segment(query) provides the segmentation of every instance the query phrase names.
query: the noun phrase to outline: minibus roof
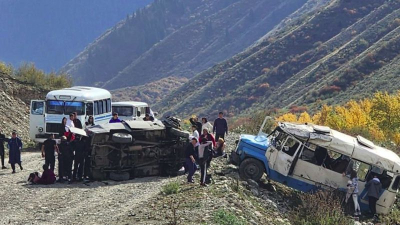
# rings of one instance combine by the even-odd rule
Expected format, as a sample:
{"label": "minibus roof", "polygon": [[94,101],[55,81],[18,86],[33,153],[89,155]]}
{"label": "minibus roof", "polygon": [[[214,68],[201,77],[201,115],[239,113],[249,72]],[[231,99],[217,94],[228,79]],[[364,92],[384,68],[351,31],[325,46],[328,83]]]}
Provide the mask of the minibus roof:
{"label": "minibus roof", "polygon": [[111,93],[108,91],[104,89],[92,87],[80,86],[74,86],[74,87],[51,91],[46,95],[46,100],[52,100],[73,101],[81,101],[94,100],[107,99],[111,98]]}
{"label": "minibus roof", "polygon": [[[326,127],[319,129],[320,127],[310,124],[296,124],[283,122],[285,123],[279,123],[279,127],[286,133],[288,133],[302,140],[307,140],[311,143],[348,156],[356,160],[364,162],[384,169],[388,171],[399,173],[400,169],[400,157],[392,151],[388,149],[374,145],[373,143],[359,136],[357,138]],[[319,131],[323,130],[323,132]]]}
{"label": "minibus roof", "polygon": [[144,102],[132,101],[125,101],[121,102],[112,102],[112,106],[134,106],[136,107],[141,106],[148,107],[148,104]]}

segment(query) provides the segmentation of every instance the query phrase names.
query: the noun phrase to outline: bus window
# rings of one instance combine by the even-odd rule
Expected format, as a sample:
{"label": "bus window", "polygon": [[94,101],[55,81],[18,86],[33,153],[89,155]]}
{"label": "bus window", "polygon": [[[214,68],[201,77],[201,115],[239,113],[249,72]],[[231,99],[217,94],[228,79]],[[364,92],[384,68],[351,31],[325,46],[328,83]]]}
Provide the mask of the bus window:
{"label": "bus window", "polygon": [[103,114],[103,101],[99,100],[98,103],[98,114]]}
{"label": "bus window", "polygon": [[107,109],[107,101],[106,100],[102,100],[103,104],[103,113],[107,113],[108,112]]}
{"label": "bus window", "polygon": [[64,112],[64,102],[60,101],[51,100],[46,102],[46,113],[51,114],[63,114]]}
{"label": "bus window", "polygon": [[107,99],[107,112],[111,112],[112,107],[111,106],[111,99]]}
{"label": "bus window", "polygon": [[283,146],[282,151],[291,156],[293,156],[297,149],[301,146],[299,142],[291,137],[288,137],[284,145]]}
{"label": "bus window", "polygon": [[82,102],[67,102],[69,101],[65,102],[65,114],[69,114],[75,112],[79,115],[84,115],[85,113],[85,104]]}
{"label": "bus window", "polygon": [[86,103],[86,115],[93,115],[93,103]]}
{"label": "bus window", "polygon": [[33,100],[31,108],[31,114],[34,115],[43,115],[44,111],[43,113],[44,107],[44,102],[40,102],[36,101],[35,103]]}
{"label": "bus window", "polygon": [[400,176],[397,176],[394,182],[393,181],[392,189],[394,190],[398,190],[400,185]]}
{"label": "bus window", "polygon": [[[360,181],[366,181],[366,177],[370,168],[370,165],[356,160],[352,159],[353,162],[352,169],[357,172],[357,176]],[[350,164],[349,167],[351,166]]]}
{"label": "bus window", "polygon": [[94,115],[99,115],[98,110],[98,103],[96,100],[94,103]]}
{"label": "bus window", "polygon": [[119,116],[133,116],[133,107],[131,106],[113,106],[112,108],[113,113],[118,113]]}

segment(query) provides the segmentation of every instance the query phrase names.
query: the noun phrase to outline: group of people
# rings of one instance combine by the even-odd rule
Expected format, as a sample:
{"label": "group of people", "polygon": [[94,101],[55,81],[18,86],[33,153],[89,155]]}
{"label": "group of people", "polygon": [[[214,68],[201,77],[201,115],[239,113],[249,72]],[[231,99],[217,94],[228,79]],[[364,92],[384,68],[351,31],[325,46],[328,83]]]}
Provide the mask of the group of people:
{"label": "group of people", "polygon": [[185,171],[188,172],[187,182],[194,183],[193,176],[197,168],[198,164],[200,168],[200,186],[206,186],[207,169],[210,165],[210,163],[213,157],[225,156],[225,142],[224,138],[228,133],[228,127],[226,119],[223,116],[223,112],[219,112],[218,118],[214,121],[214,125],[208,122],[207,118],[203,117],[200,122],[197,118],[192,118],[189,120],[192,125],[192,136],[190,137],[191,141],[186,148],[185,155]]}
{"label": "group of people", "polygon": [[[41,177],[39,173],[31,173],[28,180],[33,183],[44,184],[53,184],[56,180],[56,176],[54,172],[56,160],[56,154],[58,159],[58,178],[57,182],[65,182],[82,181],[85,179],[89,179],[90,165],[90,142],[89,137],[82,136],[71,131],[71,128],[83,128],[82,122],[77,117],[77,113],[75,112],[70,114],[68,120],[66,117],[62,118],[59,134],[61,141],[58,145],[54,138],[54,134],[50,135],[43,143],[41,149],[41,156],[45,159],[45,163],[43,166],[43,172]],[[86,126],[93,126],[95,125],[93,116],[89,116],[87,121],[85,123]]]}
{"label": "group of people", "polygon": [[[376,204],[379,199],[380,194],[382,190],[382,184],[380,180],[377,175],[373,175],[373,178],[366,183],[365,188],[367,189],[367,193],[369,204],[369,208],[372,215],[375,220],[378,220],[378,215],[376,212]],[[357,173],[353,170],[351,170],[350,175],[350,179],[348,182],[347,187],[347,191],[345,199],[345,203],[348,204],[350,199],[352,199],[354,206],[354,215],[357,216],[361,216],[361,212],[359,203],[358,202],[359,189],[358,186],[358,178]]]}

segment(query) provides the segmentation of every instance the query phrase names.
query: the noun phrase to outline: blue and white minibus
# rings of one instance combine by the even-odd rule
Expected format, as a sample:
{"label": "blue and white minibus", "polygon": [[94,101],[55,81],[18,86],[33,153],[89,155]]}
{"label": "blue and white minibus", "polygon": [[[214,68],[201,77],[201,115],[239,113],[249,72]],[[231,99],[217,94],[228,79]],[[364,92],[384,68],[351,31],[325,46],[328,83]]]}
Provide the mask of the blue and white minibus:
{"label": "blue and white minibus", "polygon": [[76,112],[78,118],[82,123],[84,129],[85,127],[85,123],[90,115],[93,115],[95,124],[103,124],[108,123],[112,116],[112,107],[111,103],[112,99],[110,92],[104,89],[91,87],[79,86],[51,91],[47,94],[45,100],[32,100],[30,107],[30,138],[37,143],[42,143],[50,134],[54,134],[57,138],[62,128],[60,123],[65,116],[68,120],[70,113]]}

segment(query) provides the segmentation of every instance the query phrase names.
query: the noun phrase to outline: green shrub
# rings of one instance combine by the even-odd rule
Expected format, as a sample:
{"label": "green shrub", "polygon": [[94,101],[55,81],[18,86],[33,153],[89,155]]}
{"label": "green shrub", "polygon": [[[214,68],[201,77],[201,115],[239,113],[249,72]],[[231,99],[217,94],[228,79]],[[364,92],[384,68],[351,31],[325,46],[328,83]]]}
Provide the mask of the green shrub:
{"label": "green shrub", "polygon": [[341,199],[337,193],[337,192],[319,191],[313,194],[305,193],[299,196],[300,198],[300,202],[298,206],[294,208],[290,214],[291,215],[288,219],[295,225],[338,225],[336,224],[347,225],[354,224],[354,222],[351,218],[347,217],[342,209],[341,203]]}
{"label": "green shrub", "polygon": [[162,187],[162,193],[166,194],[164,195],[177,194],[180,190],[180,183],[178,182],[171,182],[167,184]]}
{"label": "green shrub", "polygon": [[56,89],[68,87],[72,86],[72,81],[67,74],[56,74],[55,72],[51,72],[47,74],[43,71],[35,67],[35,65],[31,63],[26,63],[21,65],[17,70],[13,72],[14,77],[21,81],[25,82],[41,87],[49,89]]}
{"label": "green shrub", "polygon": [[246,223],[245,221],[237,217],[232,213],[226,211],[222,209],[220,209],[214,213],[213,218],[215,224],[222,225],[245,225]]}

